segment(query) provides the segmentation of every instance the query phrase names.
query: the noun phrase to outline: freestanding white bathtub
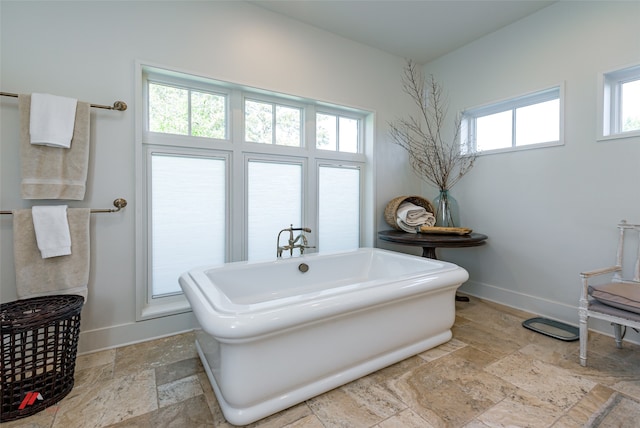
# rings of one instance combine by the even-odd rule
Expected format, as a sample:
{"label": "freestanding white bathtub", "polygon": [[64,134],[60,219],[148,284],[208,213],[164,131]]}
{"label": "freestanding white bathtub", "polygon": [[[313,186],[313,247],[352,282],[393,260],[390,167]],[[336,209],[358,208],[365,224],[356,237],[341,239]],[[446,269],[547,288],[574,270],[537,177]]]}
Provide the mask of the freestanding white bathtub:
{"label": "freestanding white bathtub", "polygon": [[265,262],[236,262],[214,267],[197,268],[183,274],[179,280],[201,327],[196,334],[196,347],[225,417],[232,424],[245,425],[450,340],[455,316],[455,291],[469,276],[465,270],[450,263],[378,249],[363,248],[354,251],[326,254],[314,254]]}

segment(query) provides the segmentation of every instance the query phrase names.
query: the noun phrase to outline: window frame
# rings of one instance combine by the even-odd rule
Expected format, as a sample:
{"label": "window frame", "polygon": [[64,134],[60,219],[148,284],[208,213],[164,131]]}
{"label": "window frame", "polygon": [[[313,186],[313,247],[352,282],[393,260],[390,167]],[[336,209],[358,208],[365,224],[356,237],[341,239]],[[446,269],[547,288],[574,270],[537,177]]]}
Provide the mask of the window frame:
{"label": "window frame", "polygon": [[[373,113],[357,108],[337,106],[322,102],[215,80],[144,62],[136,62],[136,198],[139,202],[136,212],[136,317],[138,321],[191,311],[189,304],[183,293],[153,297],[151,278],[151,190],[151,153],[227,158],[226,179],[226,210],[225,263],[246,260],[248,256],[248,203],[247,199],[248,173],[246,166],[249,160],[273,162],[298,163],[302,164],[302,216],[304,225],[316,232],[318,223],[317,178],[318,163],[354,166],[360,169],[360,220],[359,241],[361,246],[371,240],[362,232],[373,225],[372,218],[363,207],[372,205],[372,165]],[[226,95],[227,138],[221,139],[149,132],[147,81],[211,93]],[[301,147],[244,141],[244,99],[301,109]],[[318,150],[315,146],[315,119],[316,109],[358,120],[358,153]],[[311,245],[317,245],[313,235],[309,238]]]}
{"label": "window frame", "polygon": [[[487,155],[560,146],[564,145],[564,83],[555,85],[516,96],[474,107],[465,109],[461,114],[460,145],[462,153],[473,153],[477,155]],[[522,108],[558,99],[559,105],[559,134],[557,140],[521,145],[516,145],[517,119],[516,110]],[[480,151],[476,150],[476,123],[478,118],[504,112],[511,111],[511,146]]]}
{"label": "window frame", "polygon": [[640,130],[624,131],[621,130],[621,88],[622,84],[632,81],[640,80],[640,64],[635,64],[598,74],[598,131],[597,140],[602,141],[627,138],[640,136]]}

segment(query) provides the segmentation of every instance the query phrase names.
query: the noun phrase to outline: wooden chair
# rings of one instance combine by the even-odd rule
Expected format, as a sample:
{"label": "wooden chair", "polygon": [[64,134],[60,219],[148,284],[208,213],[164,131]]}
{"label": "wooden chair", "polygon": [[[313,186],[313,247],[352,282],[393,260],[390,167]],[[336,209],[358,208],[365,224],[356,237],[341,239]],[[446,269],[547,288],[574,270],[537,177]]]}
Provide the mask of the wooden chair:
{"label": "wooden chair", "polygon": [[[640,330],[640,224],[630,224],[623,220],[617,226],[619,230],[619,238],[615,265],[613,266],[580,273],[583,285],[581,295],[579,308],[580,328],[580,365],[587,366],[588,319],[593,318],[605,320],[613,323],[616,346],[621,349],[624,335],[622,326],[634,328],[636,331]],[[624,255],[625,249],[631,246],[629,242],[636,234],[638,241],[635,259]],[[609,282],[598,285],[594,284],[595,278],[608,274]],[[626,262],[634,263],[631,274],[631,278],[625,278],[625,273],[629,271],[622,265]],[[625,248],[625,238],[628,240]]]}

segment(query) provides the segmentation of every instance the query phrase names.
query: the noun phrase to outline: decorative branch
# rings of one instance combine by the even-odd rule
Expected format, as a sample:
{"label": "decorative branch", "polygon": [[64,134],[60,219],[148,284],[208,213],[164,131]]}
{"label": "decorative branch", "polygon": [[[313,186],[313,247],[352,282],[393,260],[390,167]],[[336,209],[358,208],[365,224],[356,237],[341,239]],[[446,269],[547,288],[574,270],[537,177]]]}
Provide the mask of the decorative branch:
{"label": "decorative branch", "polygon": [[405,119],[399,119],[389,124],[392,141],[408,151],[410,165],[415,173],[424,181],[433,184],[441,190],[449,190],[473,167],[476,157],[475,153],[461,153],[459,140],[461,120],[460,114],[454,120],[454,134],[451,142],[445,142],[442,137],[442,133],[448,111],[448,105],[441,88],[432,74],[427,82],[415,61],[409,60],[404,70],[403,79],[403,91],[410,96],[418,108],[417,115],[410,115]]}

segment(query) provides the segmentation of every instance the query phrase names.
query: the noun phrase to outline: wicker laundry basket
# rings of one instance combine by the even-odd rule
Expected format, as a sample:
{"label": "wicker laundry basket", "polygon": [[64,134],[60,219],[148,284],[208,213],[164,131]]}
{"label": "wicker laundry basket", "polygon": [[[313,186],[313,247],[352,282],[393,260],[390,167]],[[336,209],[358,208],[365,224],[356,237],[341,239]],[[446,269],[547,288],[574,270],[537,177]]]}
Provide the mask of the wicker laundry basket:
{"label": "wicker laundry basket", "polygon": [[2,361],[1,376],[1,421],[6,422],[34,414],[58,402],[70,392],[74,384],[74,374],[80,325],[80,314],[84,301],[83,296],[73,295],[53,295],[20,300],[1,304]]}
{"label": "wicker laundry basket", "polygon": [[435,215],[435,210],[433,205],[429,200],[419,196],[400,196],[393,199],[388,203],[385,209],[384,214],[385,219],[388,224],[392,227],[397,230],[401,230],[401,228],[397,225],[396,221],[397,215],[397,210],[400,205],[405,201],[424,208],[429,212]]}

